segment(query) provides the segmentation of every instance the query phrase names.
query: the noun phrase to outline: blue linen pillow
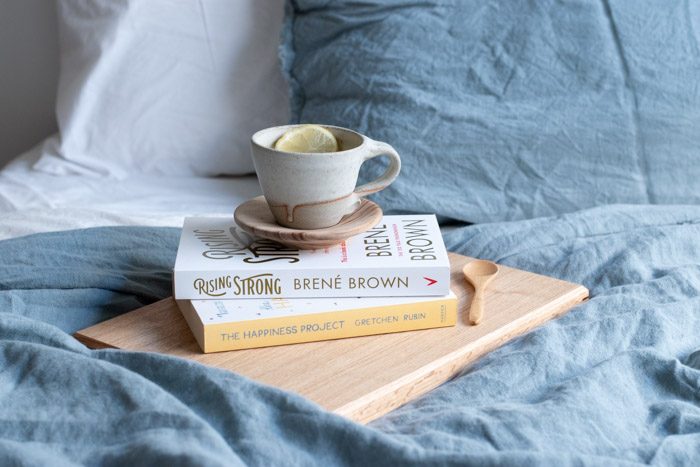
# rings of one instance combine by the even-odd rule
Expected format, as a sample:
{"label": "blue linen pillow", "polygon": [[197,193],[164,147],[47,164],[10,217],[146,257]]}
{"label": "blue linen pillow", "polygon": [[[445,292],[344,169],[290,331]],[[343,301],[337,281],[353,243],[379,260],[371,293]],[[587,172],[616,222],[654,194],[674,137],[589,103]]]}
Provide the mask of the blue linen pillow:
{"label": "blue linen pillow", "polygon": [[[383,0],[294,0],[291,5],[281,53],[292,91],[293,121],[325,123],[349,127],[393,145],[403,157],[403,172],[393,186],[374,197],[388,211],[430,212],[468,222],[500,221],[558,214],[596,205],[616,203],[700,203],[700,54],[699,50],[700,6],[682,1],[557,1]],[[385,165],[376,159],[365,164],[363,178],[374,178]]]}

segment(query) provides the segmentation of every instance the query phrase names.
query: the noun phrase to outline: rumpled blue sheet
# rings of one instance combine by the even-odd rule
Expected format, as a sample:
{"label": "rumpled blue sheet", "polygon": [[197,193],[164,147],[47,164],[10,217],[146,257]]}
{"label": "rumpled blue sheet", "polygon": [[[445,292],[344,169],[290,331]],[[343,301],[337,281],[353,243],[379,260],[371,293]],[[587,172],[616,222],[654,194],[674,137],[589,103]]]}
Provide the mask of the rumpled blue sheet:
{"label": "rumpled blue sheet", "polygon": [[[700,1],[684,0],[291,0],[281,53],[290,85],[294,123],[326,123],[351,128],[395,147],[402,157],[402,175],[388,188],[372,196],[387,212],[428,212],[470,223],[497,222],[555,215],[606,204],[663,204],[700,203],[700,86]],[[387,158],[376,158],[363,164],[362,181],[377,178],[387,165]]]}
{"label": "rumpled blue sheet", "polygon": [[591,209],[563,216],[449,229],[444,235],[451,250],[577,282],[591,288],[591,299],[566,315],[506,345],[478,361],[458,377],[425,396],[364,427],[338,417],[297,396],[257,384],[234,374],[171,357],[111,350],[89,351],[66,333],[168,293],[168,273],[174,259],[177,230],[159,228],[104,228],[36,235],[0,243],[0,465],[128,464],[229,465],[427,465],[698,465],[700,453],[700,206],[612,206]]}

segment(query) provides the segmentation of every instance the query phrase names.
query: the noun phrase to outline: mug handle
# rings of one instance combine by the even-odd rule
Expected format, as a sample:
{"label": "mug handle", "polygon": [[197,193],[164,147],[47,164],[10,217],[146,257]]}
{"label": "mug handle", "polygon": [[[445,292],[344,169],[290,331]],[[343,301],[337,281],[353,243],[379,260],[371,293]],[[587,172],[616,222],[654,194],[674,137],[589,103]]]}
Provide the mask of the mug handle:
{"label": "mug handle", "polygon": [[382,190],[390,185],[396,178],[399,174],[401,167],[401,160],[399,155],[395,149],[390,145],[386,143],[368,139],[369,147],[366,155],[364,156],[363,163],[368,160],[380,156],[385,155],[390,157],[390,162],[389,166],[381,176],[373,181],[369,182],[358,187],[353,192],[359,197],[365,196]]}

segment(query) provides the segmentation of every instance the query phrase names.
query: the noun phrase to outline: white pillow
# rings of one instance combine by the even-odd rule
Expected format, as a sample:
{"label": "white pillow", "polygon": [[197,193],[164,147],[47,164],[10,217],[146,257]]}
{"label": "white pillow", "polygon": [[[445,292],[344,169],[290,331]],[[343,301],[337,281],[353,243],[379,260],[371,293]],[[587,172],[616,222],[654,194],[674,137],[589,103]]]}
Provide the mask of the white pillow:
{"label": "white pillow", "polygon": [[288,92],[278,61],[278,47],[284,13],[284,0],[59,0],[58,5],[61,65],[57,104],[60,139],[49,140],[44,146],[44,153],[33,167],[56,174],[85,173],[123,178],[129,174],[146,172],[173,175],[208,175],[248,173],[254,171],[250,156],[249,138],[257,129],[289,122]]}

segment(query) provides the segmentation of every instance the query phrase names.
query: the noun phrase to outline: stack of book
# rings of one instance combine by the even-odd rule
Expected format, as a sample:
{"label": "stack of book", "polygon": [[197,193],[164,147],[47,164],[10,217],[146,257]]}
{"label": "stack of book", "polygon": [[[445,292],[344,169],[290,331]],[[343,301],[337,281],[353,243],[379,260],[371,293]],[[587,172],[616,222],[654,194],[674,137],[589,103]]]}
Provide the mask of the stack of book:
{"label": "stack of book", "polygon": [[457,323],[457,298],[450,290],[450,264],[435,216],[429,215],[385,216],[377,226],[334,247],[322,250],[297,250],[272,241],[252,237],[236,226],[231,218],[187,218],[184,224],[174,271],[174,297],[197,341],[205,353],[451,326]]}

